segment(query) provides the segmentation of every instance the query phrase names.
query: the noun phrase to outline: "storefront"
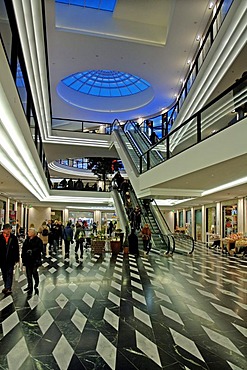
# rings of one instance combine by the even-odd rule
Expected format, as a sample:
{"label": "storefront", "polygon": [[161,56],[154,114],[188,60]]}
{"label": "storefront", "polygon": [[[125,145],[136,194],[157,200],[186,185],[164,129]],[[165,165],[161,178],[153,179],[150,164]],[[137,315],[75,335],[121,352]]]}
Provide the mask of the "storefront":
{"label": "storefront", "polygon": [[222,229],[223,233],[223,237],[226,237],[230,235],[231,234],[236,234],[238,231],[238,209],[237,204],[232,204],[234,205],[228,205],[222,206],[222,212],[223,220],[222,218],[223,224]]}
{"label": "storefront", "polygon": [[216,232],[216,207],[208,207],[210,208],[206,208],[206,232],[208,233],[212,233],[212,234]]}
{"label": "storefront", "polygon": [[195,212],[195,240],[200,241],[202,241],[202,210],[200,209],[196,209]]}

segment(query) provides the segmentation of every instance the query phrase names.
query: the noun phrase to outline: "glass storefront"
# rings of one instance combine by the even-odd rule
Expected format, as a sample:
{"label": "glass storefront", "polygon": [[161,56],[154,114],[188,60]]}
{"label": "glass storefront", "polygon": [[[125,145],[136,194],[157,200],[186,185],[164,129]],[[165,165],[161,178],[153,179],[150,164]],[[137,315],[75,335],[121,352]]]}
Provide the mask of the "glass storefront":
{"label": "glass storefront", "polygon": [[197,209],[196,211],[195,209],[195,240],[200,241],[202,241],[202,211],[201,209]]}
{"label": "glass storefront", "polygon": [[211,233],[215,233],[216,231],[216,207],[210,207],[206,209],[206,232]]}
{"label": "glass storefront", "polygon": [[233,204],[235,205],[227,205],[222,207],[223,223],[223,229],[222,227],[223,233],[223,237],[226,237],[233,233],[234,234],[238,232],[238,213],[237,204]]}
{"label": "glass storefront", "polygon": [[185,226],[186,230],[186,234],[191,236],[191,229],[192,217],[191,210],[187,210],[186,213],[186,222]]}

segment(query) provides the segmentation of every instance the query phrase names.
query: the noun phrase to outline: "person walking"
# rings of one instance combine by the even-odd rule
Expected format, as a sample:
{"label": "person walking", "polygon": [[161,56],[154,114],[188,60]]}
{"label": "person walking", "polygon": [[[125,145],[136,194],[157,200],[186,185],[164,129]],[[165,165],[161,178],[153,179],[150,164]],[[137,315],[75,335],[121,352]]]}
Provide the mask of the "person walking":
{"label": "person walking", "polygon": [[108,233],[110,238],[113,231],[114,227],[112,220],[109,222],[108,229]]}
{"label": "person walking", "polygon": [[[53,251],[55,253],[56,253],[59,247],[59,240],[61,235],[61,227],[59,225],[57,220],[55,220],[53,224],[52,222],[51,233],[51,237],[50,239],[52,243]],[[50,244],[50,241],[49,242]]]}
{"label": "person walking", "polygon": [[43,257],[47,256],[46,255],[46,248],[48,243],[49,237],[49,232],[50,232],[48,227],[46,223],[47,222],[43,222],[43,223],[40,228],[38,232],[39,234],[40,239],[42,240],[43,246]]}
{"label": "person walking", "polygon": [[79,248],[80,248],[81,258],[83,255],[83,246],[85,242],[85,235],[86,237],[85,229],[83,225],[79,224],[80,225],[76,228],[75,237],[76,244],[75,249],[75,253],[78,259],[78,256],[77,256]]}
{"label": "person walking", "polygon": [[131,232],[128,237],[129,249],[129,253],[133,254],[137,256],[139,256],[138,241],[138,237],[135,232],[135,228],[134,230],[132,227]]}
{"label": "person walking", "polygon": [[65,255],[69,255],[70,249],[70,244],[74,242],[73,239],[73,230],[69,221],[64,229],[63,233],[63,237],[65,245]]}
{"label": "person walking", "polygon": [[25,240],[23,244],[22,251],[21,255],[23,264],[26,268],[27,283],[28,283],[27,287],[23,290],[28,292],[28,294],[32,294],[33,290],[33,279],[35,283],[34,288],[35,290],[35,294],[38,294],[39,276],[38,271],[38,267],[40,267],[42,263],[41,256],[43,249],[43,245],[42,240],[38,237],[37,232],[35,228],[28,228],[28,236]]}
{"label": "person walking", "polygon": [[4,287],[2,291],[5,295],[10,295],[12,292],[13,273],[15,264],[19,262],[19,249],[18,240],[16,236],[12,233],[12,229],[10,224],[4,224],[2,232],[0,235],[0,266],[4,283]]}
{"label": "person walking", "polygon": [[149,224],[146,223],[142,229],[141,231],[141,235],[143,242],[143,249],[146,254],[148,254],[151,248],[151,233],[152,235],[150,228],[149,229]]}

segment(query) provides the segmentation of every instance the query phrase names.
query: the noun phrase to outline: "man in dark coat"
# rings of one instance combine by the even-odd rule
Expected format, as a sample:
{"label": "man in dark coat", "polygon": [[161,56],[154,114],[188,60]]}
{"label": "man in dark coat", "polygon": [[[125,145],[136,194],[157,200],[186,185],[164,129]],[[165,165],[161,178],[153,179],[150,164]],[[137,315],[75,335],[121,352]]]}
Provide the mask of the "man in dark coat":
{"label": "man in dark coat", "polygon": [[70,244],[73,243],[74,243],[73,238],[73,230],[69,221],[64,229],[63,233],[63,237],[65,245],[65,254],[68,255],[69,255],[70,249]]}
{"label": "man in dark coat", "polygon": [[31,294],[33,290],[33,278],[36,286],[34,286],[36,295],[38,293],[39,277],[38,272],[38,268],[41,264],[41,255],[43,248],[43,244],[41,239],[37,235],[37,231],[33,228],[29,228],[28,232],[28,236],[23,244],[22,251],[22,256],[21,254],[23,264],[26,268],[26,272],[28,285],[24,290]]}
{"label": "man in dark coat", "polygon": [[128,237],[129,249],[129,253],[133,254],[137,256],[139,256],[138,242],[138,238],[135,232],[135,229],[132,229],[130,235]]}
{"label": "man in dark coat", "polygon": [[0,266],[2,273],[4,284],[4,289],[1,291],[6,295],[12,294],[12,289],[13,275],[14,265],[19,262],[19,249],[18,240],[16,236],[12,233],[12,229],[10,224],[4,224],[2,232],[0,235]]}

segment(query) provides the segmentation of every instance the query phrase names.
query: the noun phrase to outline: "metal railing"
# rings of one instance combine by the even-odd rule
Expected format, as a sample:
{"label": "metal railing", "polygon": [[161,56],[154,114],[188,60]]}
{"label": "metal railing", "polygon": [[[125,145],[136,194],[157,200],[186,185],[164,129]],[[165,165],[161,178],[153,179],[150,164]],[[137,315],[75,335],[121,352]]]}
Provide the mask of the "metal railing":
{"label": "metal railing", "polygon": [[[197,144],[210,137],[226,129],[230,126],[238,122],[245,117],[247,110],[247,74],[243,74],[243,77],[236,82],[205,106],[172,131],[156,144],[144,152],[139,159],[140,160],[139,165],[140,173],[143,173]],[[154,160],[150,160],[155,150],[163,154],[161,157],[156,156]]]}

